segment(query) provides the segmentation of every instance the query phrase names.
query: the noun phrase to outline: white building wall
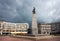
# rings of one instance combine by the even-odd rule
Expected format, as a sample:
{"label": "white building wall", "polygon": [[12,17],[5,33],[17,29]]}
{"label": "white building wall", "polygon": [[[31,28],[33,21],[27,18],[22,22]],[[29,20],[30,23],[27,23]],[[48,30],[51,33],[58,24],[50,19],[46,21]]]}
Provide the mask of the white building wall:
{"label": "white building wall", "polygon": [[[29,28],[29,24],[27,23],[13,23],[7,22],[3,22],[2,25],[3,30],[10,30],[14,30],[14,32],[19,32],[23,31],[27,32],[28,28]],[[5,31],[0,31],[3,32]],[[6,32],[7,32],[8,31],[6,31]],[[10,32],[11,31],[9,31],[9,32]]]}
{"label": "white building wall", "polygon": [[41,27],[41,34],[46,34],[46,35],[50,34],[51,30],[51,25],[40,25]]}

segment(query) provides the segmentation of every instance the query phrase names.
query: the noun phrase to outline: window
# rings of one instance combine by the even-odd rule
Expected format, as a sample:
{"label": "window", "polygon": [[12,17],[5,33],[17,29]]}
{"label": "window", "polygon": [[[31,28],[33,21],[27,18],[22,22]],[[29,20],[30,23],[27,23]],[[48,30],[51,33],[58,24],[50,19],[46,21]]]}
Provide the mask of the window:
{"label": "window", "polygon": [[43,34],[46,34],[46,32],[43,32]]}
{"label": "window", "polygon": [[49,34],[49,32],[46,33]]}

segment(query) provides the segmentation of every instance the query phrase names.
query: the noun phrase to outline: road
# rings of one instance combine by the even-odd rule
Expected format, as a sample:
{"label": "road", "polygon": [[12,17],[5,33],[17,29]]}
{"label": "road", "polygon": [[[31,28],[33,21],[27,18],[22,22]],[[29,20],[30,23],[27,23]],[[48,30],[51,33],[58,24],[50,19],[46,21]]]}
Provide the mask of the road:
{"label": "road", "polygon": [[[6,36],[0,36],[0,41],[36,41],[34,40],[21,38],[17,38]],[[60,41],[60,38],[56,37],[58,38],[56,38],[44,39],[36,40],[39,41]]]}

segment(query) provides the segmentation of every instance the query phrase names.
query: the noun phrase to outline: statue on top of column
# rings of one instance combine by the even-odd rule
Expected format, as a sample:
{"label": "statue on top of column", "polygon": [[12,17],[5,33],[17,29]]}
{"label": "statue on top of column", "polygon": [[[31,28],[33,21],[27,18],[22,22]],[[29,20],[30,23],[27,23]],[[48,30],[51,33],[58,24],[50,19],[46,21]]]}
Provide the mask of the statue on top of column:
{"label": "statue on top of column", "polygon": [[33,11],[32,11],[34,15],[35,13],[35,7],[33,7]]}

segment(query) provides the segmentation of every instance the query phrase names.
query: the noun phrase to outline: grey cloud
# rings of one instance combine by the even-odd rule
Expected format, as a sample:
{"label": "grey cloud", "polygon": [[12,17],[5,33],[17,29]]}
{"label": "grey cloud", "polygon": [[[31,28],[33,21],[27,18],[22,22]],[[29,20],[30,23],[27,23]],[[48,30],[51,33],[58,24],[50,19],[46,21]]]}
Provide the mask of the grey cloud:
{"label": "grey cloud", "polygon": [[[4,20],[9,21],[14,20],[12,19],[15,15],[16,13],[15,9],[16,11],[16,1],[14,0],[0,0],[0,14],[1,20]],[[1,16],[2,16],[2,17],[1,18]]]}
{"label": "grey cloud", "polygon": [[[38,24],[40,22],[55,22],[60,21],[60,17],[56,17],[59,16],[60,16],[60,1],[58,0],[0,0],[0,19],[3,20],[9,21],[12,22],[27,22],[31,23],[32,14],[32,10],[34,6],[36,9],[37,20]],[[57,9],[56,10],[56,11],[53,10]],[[56,19],[55,20],[55,18],[56,18]]]}

